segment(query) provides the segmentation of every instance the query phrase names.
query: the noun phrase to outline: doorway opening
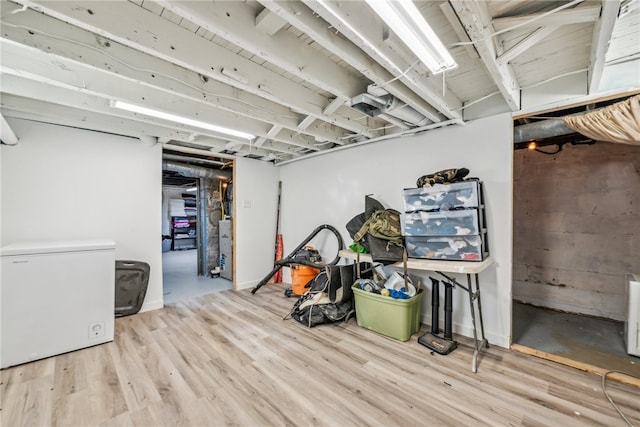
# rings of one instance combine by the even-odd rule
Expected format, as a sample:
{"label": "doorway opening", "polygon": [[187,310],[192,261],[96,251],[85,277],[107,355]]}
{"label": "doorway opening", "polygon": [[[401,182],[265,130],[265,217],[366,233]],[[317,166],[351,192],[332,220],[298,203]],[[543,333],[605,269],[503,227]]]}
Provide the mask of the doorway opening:
{"label": "doorway opening", "polygon": [[625,323],[628,317],[629,302],[627,298],[628,275],[640,272],[640,261],[633,247],[640,240],[640,216],[637,211],[640,191],[640,147],[591,140],[558,124],[563,116],[579,113],[609,105],[621,99],[614,99],[564,110],[539,113],[534,116],[516,118],[514,122],[513,205],[512,348],[524,352],[597,373],[613,370],[624,371],[636,377],[640,377],[640,357],[628,353]]}
{"label": "doorway opening", "polygon": [[[191,155],[186,156],[165,150],[163,154],[162,234],[163,240],[163,298],[166,305],[207,294],[233,288],[232,261],[232,229],[220,234],[221,224],[230,223],[233,213],[232,161],[214,160]],[[221,251],[223,244],[228,255]]]}

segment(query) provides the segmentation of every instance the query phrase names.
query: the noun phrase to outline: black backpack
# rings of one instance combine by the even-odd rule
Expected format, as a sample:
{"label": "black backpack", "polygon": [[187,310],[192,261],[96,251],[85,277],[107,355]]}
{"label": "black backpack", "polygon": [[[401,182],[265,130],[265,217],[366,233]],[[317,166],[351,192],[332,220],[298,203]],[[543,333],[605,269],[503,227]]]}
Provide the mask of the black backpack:
{"label": "black backpack", "polygon": [[[365,247],[371,255],[373,261],[388,264],[402,261],[404,248],[404,240],[401,234],[400,213],[393,209],[385,209],[383,205],[378,201],[370,196],[365,196],[365,212],[356,216],[347,223],[347,229],[355,242]],[[359,228],[355,229],[359,224]]]}

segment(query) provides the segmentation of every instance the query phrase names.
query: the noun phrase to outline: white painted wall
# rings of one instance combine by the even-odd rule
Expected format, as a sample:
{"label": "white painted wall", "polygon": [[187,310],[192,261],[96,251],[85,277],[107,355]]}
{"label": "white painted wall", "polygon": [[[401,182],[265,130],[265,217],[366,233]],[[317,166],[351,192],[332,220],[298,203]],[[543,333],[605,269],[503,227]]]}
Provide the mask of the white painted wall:
{"label": "white painted wall", "polygon": [[[415,186],[416,177],[444,168],[465,166],[484,181],[491,252],[497,264],[480,274],[486,333],[491,343],[505,347],[509,345],[511,314],[511,292],[512,132],[511,117],[508,113],[411,137],[370,144],[277,167],[265,162],[242,158],[236,159],[234,169],[236,254],[235,259],[236,289],[252,288],[272,269],[278,180],[283,180],[281,221],[286,255],[318,225],[326,223],[338,227],[348,245],[349,237],[344,226],[349,219],[363,210],[365,194],[375,193],[387,206],[402,210],[402,188]],[[161,146],[146,147],[129,138],[11,119],[11,124],[22,140],[19,147],[1,147],[1,244],[22,240],[97,237],[110,237],[117,242],[116,258],[147,261],[151,264],[151,276],[144,310],[160,307],[162,302],[161,253]],[[471,321],[465,292],[455,291],[454,331],[467,336],[471,335]],[[323,231],[313,242],[325,258],[334,258],[336,249],[333,236]],[[424,298],[423,319],[429,319],[429,298]],[[418,275],[428,284],[428,273]]]}
{"label": "white painted wall", "polygon": [[[402,189],[414,187],[417,177],[446,168],[463,167],[470,169],[470,176],[478,177],[484,181],[490,252],[496,263],[480,275],[485,331],[491,344],[508,347],[510,343],[511,317],[512,209],[512,120],[509,112],[495,116],[470,122],[463,126],[456,126],[435,130],[416,136],[379,142],[286,164],[281,167],[282,193],[282,228],[284,236],[285,255],[294,248],[317,226],[326,223],[334,226],[340,230],[347,246],[352,242],[344,225],[354,216],[364,210],[364,198],[366,194],[375,194],[386,206],[402,211],[403,204]],[[467,294],[459,289],[454,292],[454,332],[472,337],[472,327]],[[325,232],[312,242],[326,260],[336,255],[333,236]],[[430,323],[430,298],[423,298],[423,321]],[[430,284],[429,273],[412,271],[424,284]],[[284,281],[290,281],[289,270],[284,269]],[[463,275],[458,280],[467,280]]]}
{"label": "white painted wall", "polygon": [[277,204],[278,185],[280,170],[271,163],[244,158],[236,158],[234,166],[234,230],[235,247],[234,262],[234,285],[235,289],[251,288],[263,279],[273,268],[275,245],[275,235]]}
{"label": "white painted wall", "polygon": [[135,139],[100,133],[9,118],[10,124],[20,138],[20,143],[13,147],[1,145],[1,221],[0,244],[31,240],[47,240],[97,238],[105,237],[116,241],[116,258],[143,261],[150,264],[151,273],[143,311],[162,307],[161,212],[161,146],[146,147]]}

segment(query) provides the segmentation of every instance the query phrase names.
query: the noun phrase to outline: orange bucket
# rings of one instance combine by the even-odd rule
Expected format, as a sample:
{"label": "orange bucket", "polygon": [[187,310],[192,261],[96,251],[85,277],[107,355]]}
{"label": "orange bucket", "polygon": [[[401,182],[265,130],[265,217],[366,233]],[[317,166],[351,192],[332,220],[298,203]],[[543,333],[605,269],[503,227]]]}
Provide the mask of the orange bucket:
{"label": "orange bucket", "polygon": [[304,265],[295,265],[291,267],[292,292],[299,296],[304,294],[308,289],[304,287],[308,283],[319,273],[320,273],[320,269],[319,269]]}

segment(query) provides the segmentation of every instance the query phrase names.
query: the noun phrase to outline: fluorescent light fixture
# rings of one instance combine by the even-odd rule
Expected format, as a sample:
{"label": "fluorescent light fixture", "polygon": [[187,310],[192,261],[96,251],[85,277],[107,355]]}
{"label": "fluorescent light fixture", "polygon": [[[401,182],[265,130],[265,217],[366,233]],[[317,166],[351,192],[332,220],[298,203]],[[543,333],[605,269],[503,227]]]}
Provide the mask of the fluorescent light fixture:
{"label": "fluorescent light fixture", "polygon": [[403,70],[396,65],[377,48],[373,43],[369,42],[367,38],[355,29],[349,22],[342,18],[340,14],[334,10],[332,5],[328,1],[322,0],[316,0],[320,4],[330,13],[343,25],[356,36],[370,49],[379,57],[395,70],[400,73],[403,73]]}
{"label": "fluorescent light fixture", "polygon": [[418,58],[422,62],[435,74],[457,67],[456,63],[448,51],[411,0],[366,0],[367,3],[387,25],[414,53]]}
{"label": "fluorescent light fixture", "polygon": [[111,104],[112,107],[136,113],[139,113],[177,123],[179,123],[228,135],[244,139],[251,140],[255,138],[255,135],[250,134],[196,120],[171,114],[120,101],[113,101]]}

